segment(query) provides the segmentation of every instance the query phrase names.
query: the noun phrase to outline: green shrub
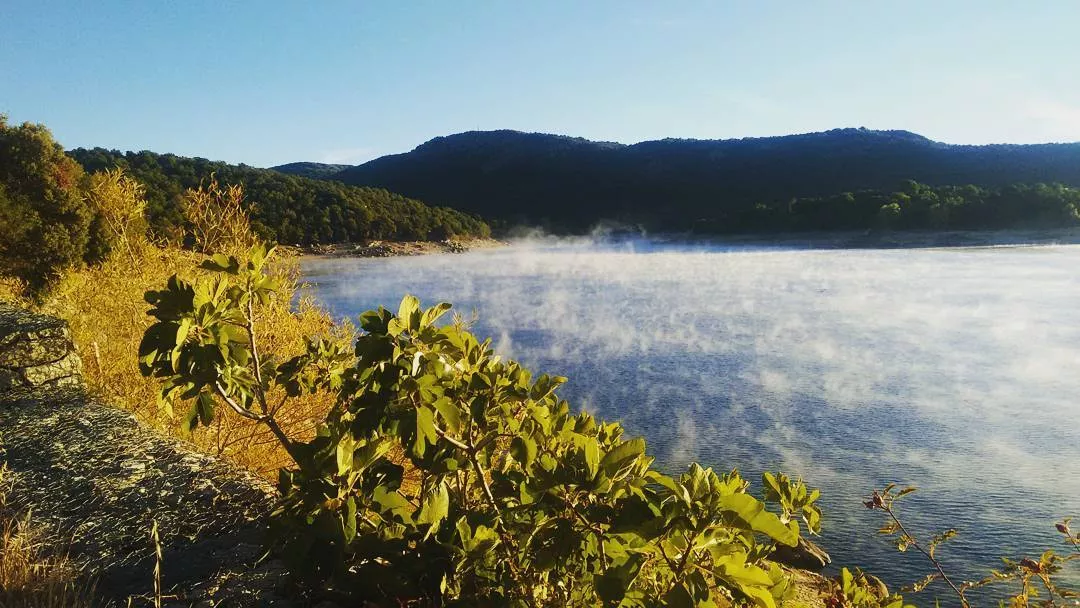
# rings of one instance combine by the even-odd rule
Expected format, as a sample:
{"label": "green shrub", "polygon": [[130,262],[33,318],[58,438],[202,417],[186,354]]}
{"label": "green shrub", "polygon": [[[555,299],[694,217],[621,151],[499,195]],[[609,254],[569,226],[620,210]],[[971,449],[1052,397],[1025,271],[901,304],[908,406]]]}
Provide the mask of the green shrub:
{"label": "green shrub", "polygon": [[[155,323],[146,332],[139,354],[142,373],[162,379],[162,401],[170,408],[183,401],[189,427],[211,423],[220,407],[268,426],[296,462],[280,474],[281,502],[274,515],[274,531],[296,573],[356,597],[418,605],[616,606],[714,606],[734,603],[771,608],[788,592],[789,581],[779,567],[764,560],[775,543],[798,544],[800,528],[792,513],[811,518],[813,498],[792,488],[786,477],[771,477],[770,495],[782,496],[784,521],[747,492],[749,484],[735,472],[719,475],[695,464],[677,478],[654,471],[643,438],[624,438],[622,426],[575,412],[555,393],[563,378],[532,375],[517,363],[502,359],[458,322],[439,324],[450,304],[423,309],[417,299],[406,295],[396,313],[381,309],[360,315],[362,331],[351,349],[338,342],[313,338],[304,352],[282,362],[256,350],[260,309],[274,297],[276,282],[263,272],[268,251],[257,245],[246,259],[217,255],[202,265],[214,275],[191,283],[173,277],[164,289],[147,293]],[[328,390],[336,395],[336,404],[310,442],[288,437],[274,418],[284,402],[272,402],[266,395],[283,387],[289,397]],[[402,463],[389,457],[394,450],[405,455]]]}

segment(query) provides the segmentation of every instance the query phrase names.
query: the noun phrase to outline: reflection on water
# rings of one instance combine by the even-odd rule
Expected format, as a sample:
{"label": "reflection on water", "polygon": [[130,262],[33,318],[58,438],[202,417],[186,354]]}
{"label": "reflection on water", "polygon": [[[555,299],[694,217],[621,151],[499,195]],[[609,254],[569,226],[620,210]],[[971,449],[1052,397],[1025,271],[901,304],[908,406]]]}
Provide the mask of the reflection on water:
{"label": "reflection on water", "polygon": [[306,259],[303,271],[318,298],[338,316],[351,316],[381,304],[393,308],[406,291],[426,302],[451,301],[460,313],[478,313],[477,334],[491,336],[498,350],[536,370],[570,377],[562,396],[604,418],[622,420],[631,433],[645,435],[661,466],[673,472],[693,459],[720,469],[736,467],[755,480],[765,468],[800,475],[823,490],[826,519],[822,543],[838,563],[862,565],[894,585],[914,580],[926,570],[914,555],[900,555],[873,532],[883,521],[859,502],[870,490],[893,481],[922,488],[904,505],[913,528],[930,531],[956,526],[962,534],[939,553],[964,579],[1001,565],[997,557],[1061,546],[1052,523],[1080,511],[1080,246],[962,249],[820,250],[637,242],[603,245],[580,242],[515,245],[506,249],[458,255],[384,259]]}

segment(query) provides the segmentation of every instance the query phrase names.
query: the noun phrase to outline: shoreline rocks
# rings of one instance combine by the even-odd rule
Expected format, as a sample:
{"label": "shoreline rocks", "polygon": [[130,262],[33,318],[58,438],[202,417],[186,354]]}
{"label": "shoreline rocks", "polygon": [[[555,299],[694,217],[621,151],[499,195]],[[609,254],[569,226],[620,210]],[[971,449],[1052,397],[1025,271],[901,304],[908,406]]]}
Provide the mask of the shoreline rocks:
{"label": "shoreline rocks", "polygon": [[471,239],[467,240],[419,241],[395,241],[375,240],[359,243],[319,244],[307,246],[286,246],[287,249],[301,255],[336,257],[371,257],[375,258],[438,254],[453,254],[505,246],[506,243],[493,239]]}

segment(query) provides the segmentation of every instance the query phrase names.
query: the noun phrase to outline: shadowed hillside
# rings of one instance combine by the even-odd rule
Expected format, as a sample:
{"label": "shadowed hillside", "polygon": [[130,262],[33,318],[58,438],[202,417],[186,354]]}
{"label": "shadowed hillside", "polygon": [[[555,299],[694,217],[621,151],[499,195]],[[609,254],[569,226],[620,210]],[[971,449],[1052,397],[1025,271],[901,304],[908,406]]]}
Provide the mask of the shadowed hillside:
{"label": "shadowed hillside", "polygon": [[1080,144],[1001,145],[969,146],[942,144],[910,132],[839,129],[821,133],[732,140],[693,140],[669,139],[626,145],[559,136],[508,131],[472,132],[436,138],[405,154],[386,156],[343,171],[334,177],[347,183],[386,188],[413,197],[511,223],[539,223],[560,230],[582,230],[605,218],[639,223],[653,229],[723,231],[745,229],[740,218],[756,206],[781,207],[797,197],[820,197],[867,190],[889,192],[901,189],[907,179],[934,186],[974,184],[992,188],[1017,183],[1057,182],[1080,186]]}
{"label": "shadowed hillside", "polygon": [[345,169],[350,168],[350,165],[338,164],[332,164],[312,162],[294,162],[272,167],[272,170],[291,175],[310,178],[323,178],[331,176]]}

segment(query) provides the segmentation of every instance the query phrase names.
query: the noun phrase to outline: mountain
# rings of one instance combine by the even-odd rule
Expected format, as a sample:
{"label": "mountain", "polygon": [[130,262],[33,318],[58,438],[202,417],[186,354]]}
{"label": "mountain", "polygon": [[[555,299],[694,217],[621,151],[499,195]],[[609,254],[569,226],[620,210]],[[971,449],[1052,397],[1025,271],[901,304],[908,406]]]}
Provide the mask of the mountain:
{"label": "mountain", "polygon": [[247,201],[251,201],[254,224],[268,237],[287,244],[352,242],[369,239],[402,240],[439,240],[452,236],[489,236],[490,228],[479,218],[452,209],[429,206],[420,201],[378,188],[349,186],[339,182],[313,179],[247,166],[145,151],[124,153],[114,150],[81,148],[67,152],[89,172],[119,166],[145,185],[150,225],[157,234],[178,235],[183,224],[182,203],[184,190],[198,186],[213,175],[222,184],[243,184]]}
{"label": "mountain", "polygon": [[316,179],[325,178],[351,167],[352,165],[319,163],[315,162],[295,162],[271,167],[270,169],[278,172],[296,176]]}
{"label": "mountain", "polygon": [[1014,183],[1058,182],[1080,186],[1080,144],[1000,145],[948,145],[905,131],[839,129],[825,132],[775,137],[716,140],[667,139],[627,145],[554,135],[508,131],[469,132],[432,139],[407,153],[387,156],[341,171],[332,177],[342,182],[383,188],[511,224],[541,224],[560,231],[582,231],[604,219],[636,223],[657,230],[688,230],[707,225],[710,230],[738,229],[738,219],[754,208],[787,206],[793,198],[829,196],[847,192],[900,190],[908,179],[935,186],[972,184],[995,188]]}

